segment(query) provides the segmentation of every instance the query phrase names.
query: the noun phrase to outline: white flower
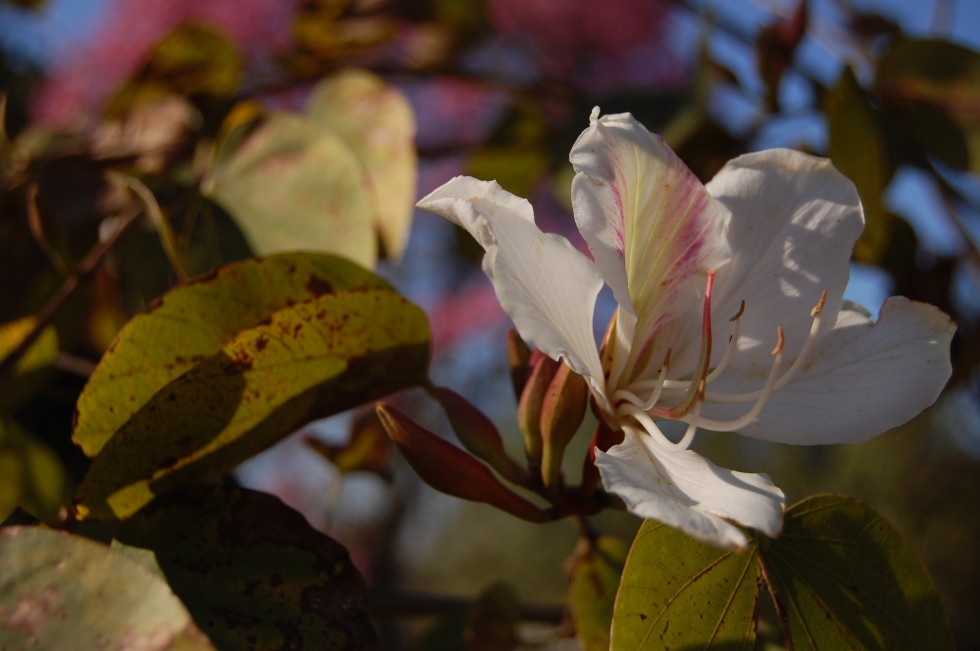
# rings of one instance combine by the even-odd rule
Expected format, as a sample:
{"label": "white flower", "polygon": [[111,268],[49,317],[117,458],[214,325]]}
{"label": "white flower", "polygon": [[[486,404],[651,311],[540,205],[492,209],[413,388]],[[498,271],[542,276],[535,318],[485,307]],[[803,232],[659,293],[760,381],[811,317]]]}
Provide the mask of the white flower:
{"label": "white flower", "polygon": [[[523,338],[585,377],[608,425],[625,433],[623,442],[595,455],[605,488],[620,496],[632,513],[669,524],[702,541],[722,547],[744,547],[746,536],[728,519],[774,536],[781,530],[784,495],[766,476],[721,469],[688,448],[697,428],[734,432],[766,440],[806,445],[862,441],[905,422],[934,402],[950,374],[949,345],[955,326],[938,308],[898,297],[886,300],[875,323],[866,310],[843,300],[850,254],[865,222],[855,187],[826,160],[782,148],[739,156],[704,187],[665,144],[627,114],[600,116],[597,109],[570,153],[576,173],[572,188],[574,218],[595,259],[579,253],[565,238],[538,230],[530,204],[492,183],[457,176],[417,204],[462,226],[487,250],[482,266]],[[601,356],[593,334],[594,303],[604,282],[619,304]],[[667,419],[688,423],[686,434],[676,443],[662,433],[657,422]]]}

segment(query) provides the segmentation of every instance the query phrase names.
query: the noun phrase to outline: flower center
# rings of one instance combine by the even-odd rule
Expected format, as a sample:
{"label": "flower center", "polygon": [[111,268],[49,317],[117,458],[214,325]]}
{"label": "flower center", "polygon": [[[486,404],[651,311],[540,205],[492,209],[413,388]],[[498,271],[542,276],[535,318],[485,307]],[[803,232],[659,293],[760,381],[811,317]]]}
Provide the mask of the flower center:
{"label": "flower center", "polygon": [[[715,369],[710,368],[712,344],[710,304],[715,272],[710,270],[706,282],[700,353],[694,373],[686,380],[667,380],[671,352],[669,348],[656,379],[634,381],[628,387],[614,391],[611,397],[617,416],[634,420],[646,431],[671,446],[686,449],[692,442],[697,429],[701,427],[717,431],[733,431],[744,428],[756,419],[772,395],[787,385],[801,370],[814,347],[820,328],[821,316],[828,292],[823,291],[817,304],[811,311],[811,326],[807,337],[799,353],[785,372],[780,375],[783,364],[784,334],[782,326],[776,327],[776,344],[770,354],[772,361],[765,385],[757,391],[738,393],[710,391],[710,385],[724,373],[734,355],[740,335],[740,322],[746,308],[744,299],[737,313],[730,319],[735,325],[724,354]],[[752,404],[742,416],[727,421],[701,417],[701,405],[708,401],[717,403]],[[674,420],[688,423],[688,427],[681,439],[675,443],[666,437],[657,424],[656,419]],[[671,408],[659,404],[665,391],[675,394],[682,391],[684,396]],[[638,394],[648,394],[644,401]]]}

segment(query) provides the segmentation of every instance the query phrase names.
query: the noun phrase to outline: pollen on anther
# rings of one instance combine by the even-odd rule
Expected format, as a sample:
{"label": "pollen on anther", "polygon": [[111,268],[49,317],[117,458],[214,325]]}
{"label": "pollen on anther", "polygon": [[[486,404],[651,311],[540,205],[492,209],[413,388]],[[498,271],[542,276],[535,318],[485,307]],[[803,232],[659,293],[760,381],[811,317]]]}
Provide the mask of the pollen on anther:
{"label": "pollen on anther", "polygon": [[730,322],[734,322],[741,318],[744,312],[746,304],[744,299],[742,299],[738,310],[736,314],[729,319]]}
{"label": "pollen on anther", "polygon": [[782,326],[777,326],[777,341],[776,345],[772,351],[771,351],[770,355],[774,357],[779,354],[782,350],[784,345],[784,334]]}
{"label": "pollen on anther", "polygon": [[811,310],[811,317],[815,317],[819,315],[822,311],[824,307],[825,303],[827,299],[827,291],[823,290],[817,305]]}

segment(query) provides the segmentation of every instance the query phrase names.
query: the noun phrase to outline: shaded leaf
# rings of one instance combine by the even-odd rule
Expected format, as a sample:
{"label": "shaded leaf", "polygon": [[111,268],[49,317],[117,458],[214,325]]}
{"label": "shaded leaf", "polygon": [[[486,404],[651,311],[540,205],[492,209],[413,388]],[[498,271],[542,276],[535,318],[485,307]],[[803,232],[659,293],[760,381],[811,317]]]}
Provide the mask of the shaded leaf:
{"label": "shaded leaf", "polygon": [[62,506],[66,504],[69,494],[65,470],[60,460],[51,448],[8,418],[0,417],[0,521],[4,520],[18,506],[43,521],[53,521],[57,519]]}
{"label": "shaded leaf", "polygon": [[220,649],[368,650],[380,648],[369,618],[365,585],[344,547],[309,526],[303,517],[271,495],[238,488],[196,487],[169,495],[126,523],[119,537],[124,543],[152,549],[163,573],[199,625]]}
{"label": "shaded leaf", "polygon": [[510,651],[518,646],[516,628],[520,618],[520,611],[516,595],[509,587],[503,584],[495,584],[482,593],[472,607],[463,631],[464,647],[465,651]]}
{"label": "shaded leaf", "polygon": [[686,649],[691,648],[754,649],[756,635],[756,612],[758,596],[758,548],[753,544],[744,552],[720,550],[695,541],[672,527],[648,520],[640,527],[627,558],[615,603],[611,636],[613,649]]}
{"label": "shaded leaf", "polygon": [[874,84],[875,92],[886,111],[898,117],[907,133],[929,152],[955,168],[980,172],[980,53],[946,41],[922,39],[895,39],[879,63]]}
{"label": "shaded leaf", "polygon": [[[32,396],[39,387],[47,370],[54,361],[58,353],[58,338],[54,326],[48,326],[43,329],[20,357],[11,370],[0,377],[0,411],[8,411],[19,405]],[[6,358],[28,335],[35,328],[36,320],[32,317],[27,317],[0,325],[0,360]]]}
{"label": "shaded leaf", "polygon": [[865,229],[855,247],[855,257],[861,261],[878,264],[890,239],[891,216],[884,208],[882,194],[889,182],[893,172],[889,160],[884,137],[880,127],[881,117],[872,107],[850,68],[845,68],[839,80],[827,97],[827,114],[829,126],[829,154],[835,166],[856,185],[863,206],[866,220]]}
{"label": "shaded leaf", "polygon": [[364,70],[347,69],[319,83],[311,92],[306,111],[310,117],[339,137],[355,153],[367,175],[369,191],[375,210],[374,219],[387,257],[398,258],[404,250],[414,209],[417,175],[417,156],[414,143],[415,119],[410,104],[399,90],[374,74]]}
{"label": "shaded leaf", "polygon": [[117,91],[106,112],[109,116],[118,117],[134,106],[150,101],[156,101],[173,94],[183,96],[206,95],[224,98],[230,97],[237,91],[244,69],[244,60],[234,43],[218,29],[199,23],[184,23],[162,39],[150,53],[142,69]]}
{"label": "shaded leaf", "polygon": [[137,648],[155,651],[213,649],[212,645],[194,624],[185,608],[163,580],[146,567],[114,549],[80,537],[36,527],[7,527],[0,530],[0,649],[72,649]]}
{"label": "shaded leaf", "polygon": [[584,651],[607,651],[610,647],[610,632],[616,595],[627,556],[627,548],[621,539],[611,536],[603,536],[581,548],[572,561],[571,578],[568,601],[578,638]]}
{"label": "shaded leaf", "polygon": [[274,312],[264,321],[237,334],[219,351],[164,387],[118,430],[96,457],[76,494],[80,516],[128,517],[155,496],[182,484],[218,477],[316,417],[333,414],[415,383],[424,373],[427,360],[427,322],[423,312],[390,289],[370,289],[328,294]]}
{"label": "shaded leaf", "polygon": [[287,306],[327,293],[390,287],[384,280],[348,261],[332,256],[308,253],[291,253],[233,263],[168,293],[156,302],[149,313],[138,315],[128,322],[101,360],[79,398],[72,438],[88,456],[95,456],[112,434],[121,427],[164,386],[221,350],[226,343],[239,333]]}
{"label": "shaded leaf", "polygon": [[367,267],[373,266],[377,256],[377,242],[374,228],[375,214],[369,178],[358,157],[342,138],[311,119],[287,113],[272,113],[259,125],[251,129],[232,153],[219,151],[214,169],[202,187],[205,194],[215,199],[233,216],[255,253],[262,255],[287,250],[315,250],[342,255]]}
{"label": "shaded leaf", "polygon": [[764,543],[760,553],[762,567],[790,648],[797,650],[818,649],[953,649],[953,643],[937,593],[921,561],[895,530],[874,511],[857,501],[841,496],[815,496],[802,501],[788,509],[781,538]]}

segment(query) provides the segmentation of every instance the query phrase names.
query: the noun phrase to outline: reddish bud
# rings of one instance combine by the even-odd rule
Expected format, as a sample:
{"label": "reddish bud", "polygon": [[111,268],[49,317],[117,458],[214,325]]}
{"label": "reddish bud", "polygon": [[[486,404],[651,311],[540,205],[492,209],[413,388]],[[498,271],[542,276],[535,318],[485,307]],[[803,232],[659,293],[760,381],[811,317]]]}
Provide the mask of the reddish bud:
{"label": "reddish bud", "polygon": [[382,403],[377,403],[376,411],[385,429],[420,478],[435,489],[452,496],[472,501],[486,503],[522,519],[533,522],[543,522],[549,520],[549,514],[507,488],[496,478],[490,469],[462,450],[420,426],[396,409]]}
{"label": "reddish bud", "polygon": [[458,439],[469,452],[487,463],[509,481],[520,484],[526,480],[526,473],[516,462],[507,455],[499,431],[487,417],[467,400],[450,389],[436,387],[435,394],[443,408]]}
{"label": "reddish bud", "polygon": [[540,425],[543,444],[542,465],[542,478],[546,487],[553,488],[557,487],[565,448],[580,426],[584,418],[589,392],[586,380],[565,364],[561,364],[550,384],[543,404]]}
{"label": "reddish bud", "polygon": [[541,414],[545,398],[552,380],[560,364],[535,349],[531,356],[529,377],[523,389],[518,405],[518,424],[524,436],[526,456],[533,466],[540,465],[542,455]]}
{"label": "reddish bud", "polygon": [[600,418],[596,431],[586,453],[583,465],[580,491],[583,495],[590,496],[594,493],[601,480],[599,472],[595,464],[595,450],[607,451],[611,447],[623,441],[624,436],[622,430],[613,430]]}

